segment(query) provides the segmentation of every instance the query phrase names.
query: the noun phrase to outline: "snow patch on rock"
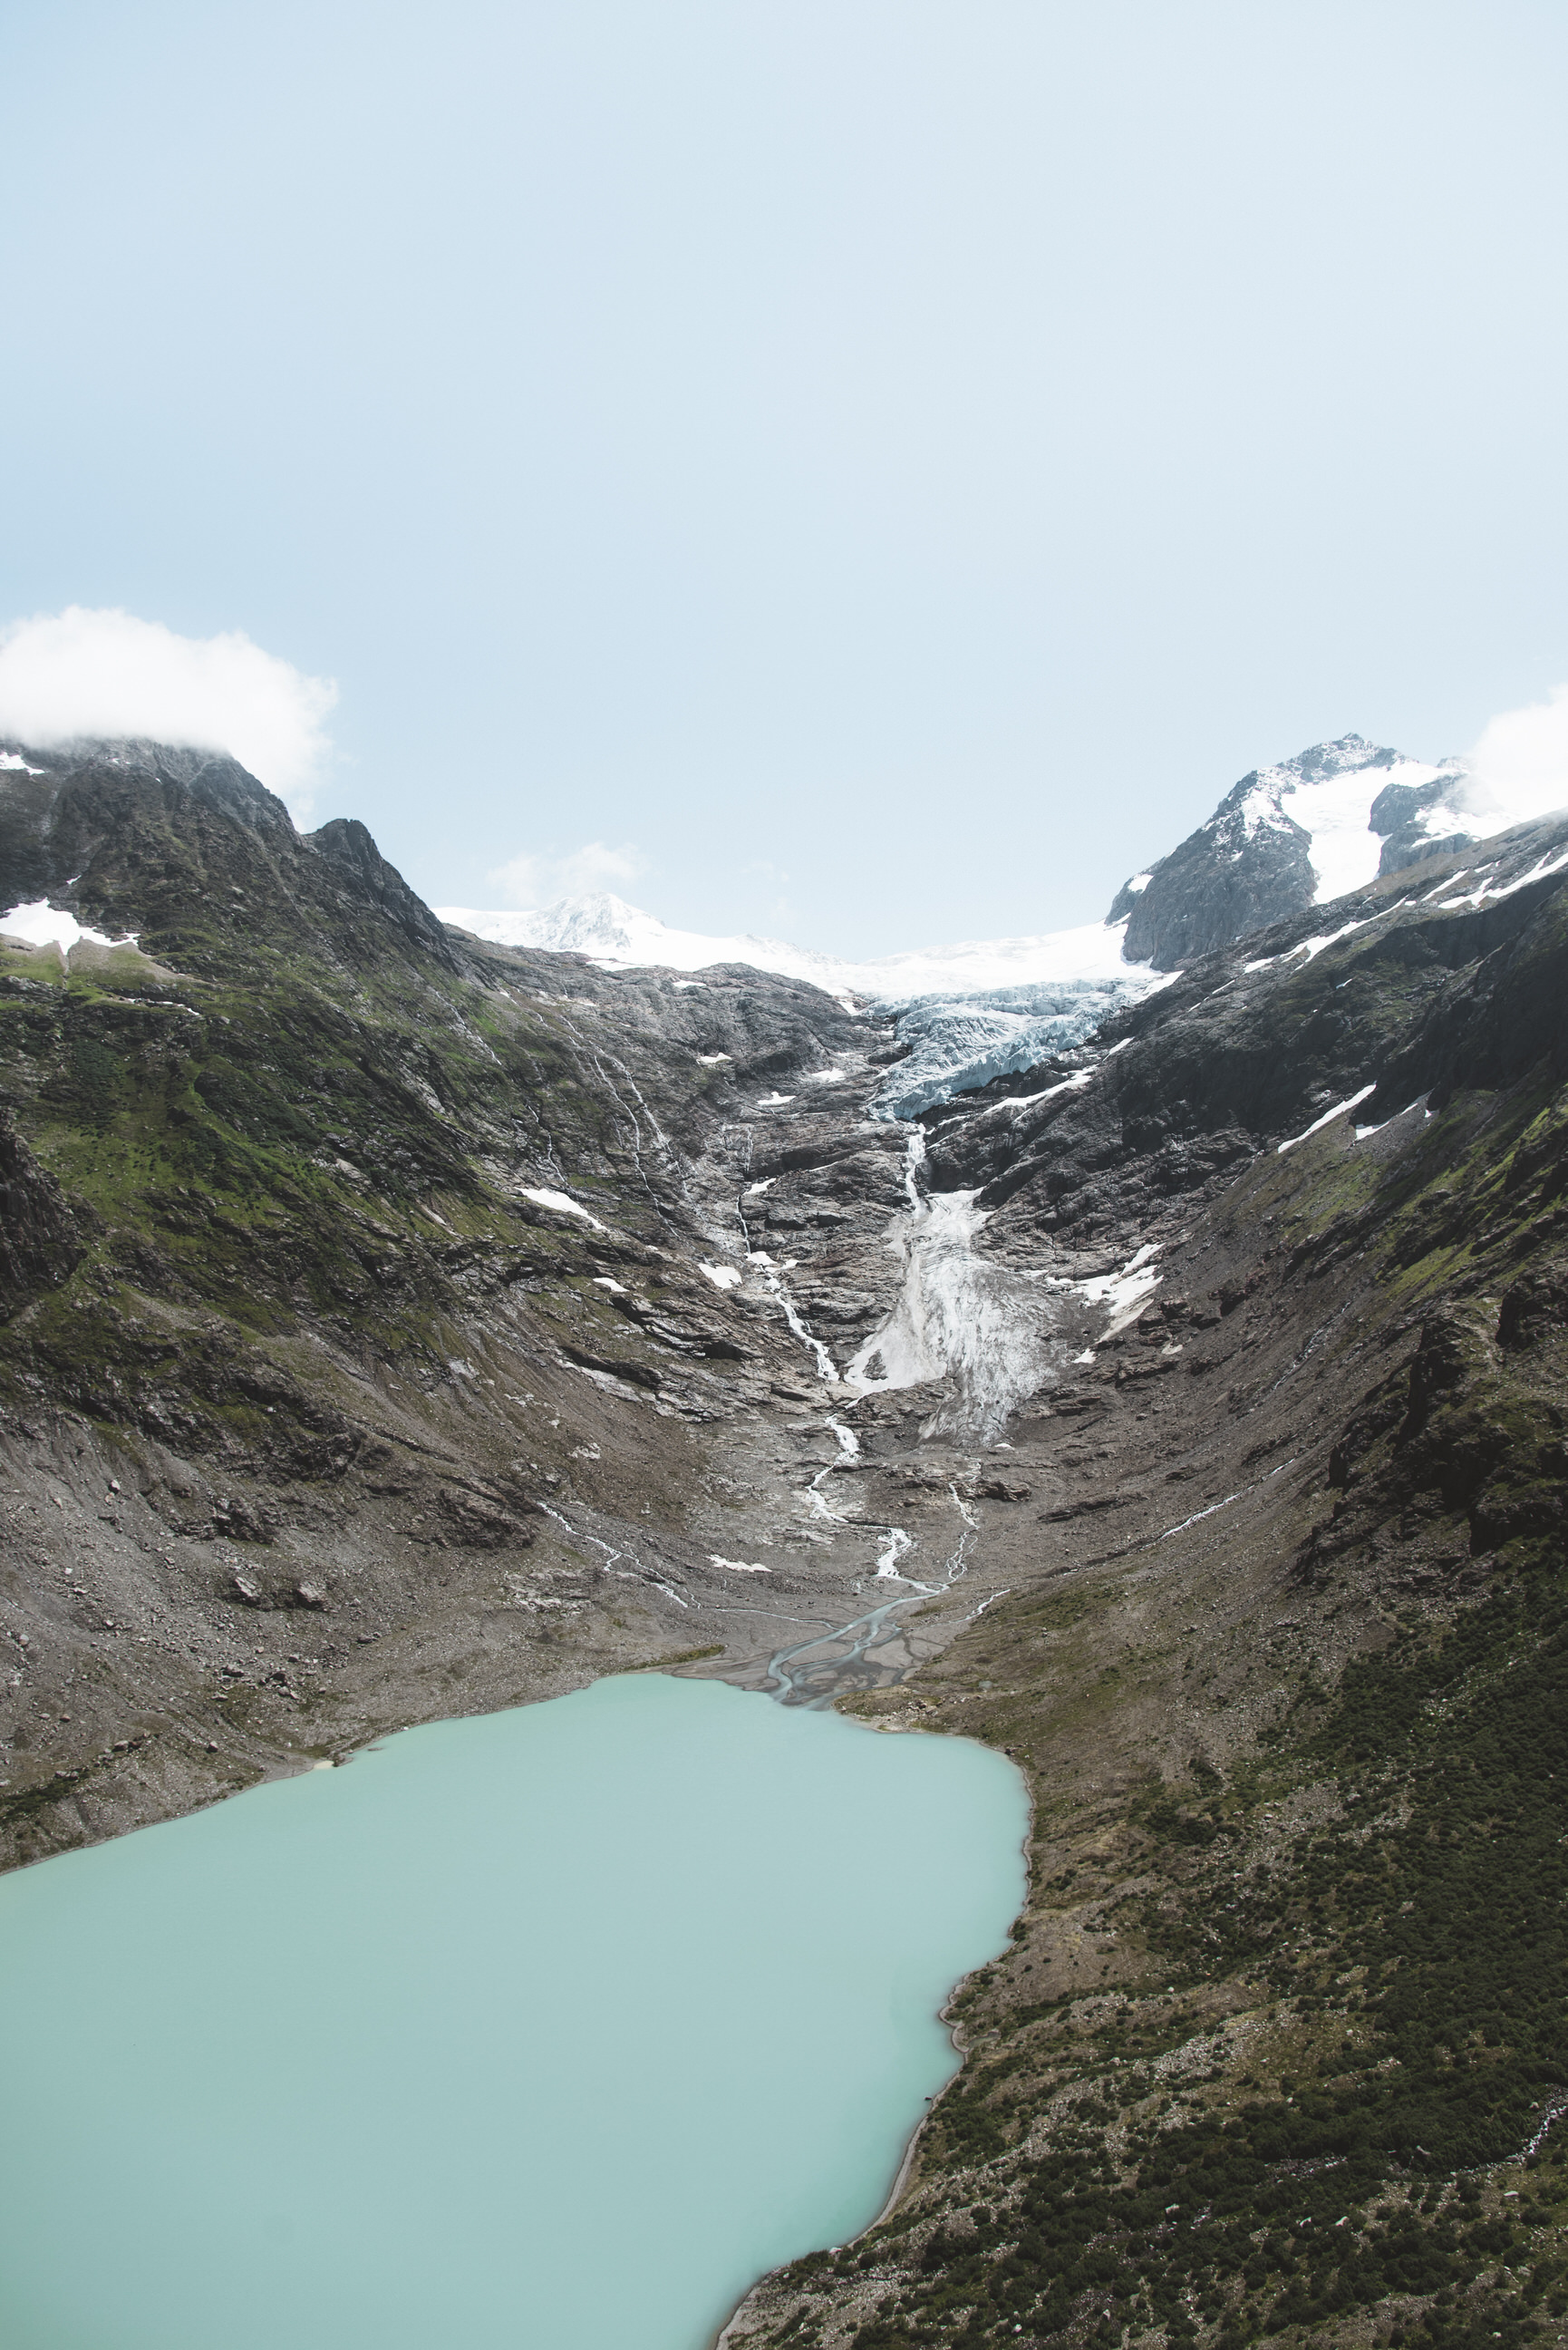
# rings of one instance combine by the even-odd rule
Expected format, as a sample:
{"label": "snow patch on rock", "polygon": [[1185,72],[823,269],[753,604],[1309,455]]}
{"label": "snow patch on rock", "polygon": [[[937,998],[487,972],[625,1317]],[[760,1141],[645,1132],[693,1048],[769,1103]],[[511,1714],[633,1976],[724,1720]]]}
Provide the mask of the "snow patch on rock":
{"label": "snow patch on rock", "polygon": [[607,1228],[583,1206],[563,1192],[556,1190],[524,1186],[519,1188],[519,1195],[545,1208],[580,1218],[597,1231],[603,1232]]}
{"label": "snow patch on rock", "polygon": [[[1357,1107],[1376,1090],[1375,1081],[1366,1085],[1352,1095],[1323,1113],[1300,1133],[1280,1143],[1276,1148],[1277,1155],[1282,1155]],[[1367,1132],[1377,1130],[1370,1128]]]}
{"label": "snow patch on rock", "polygon": [[38,948],[54,944],[65,954],[80,942],[99,947],[137,946],[140,933],[128,933],[115,940],[79,922],[72,913],[52,907],[46,899],[18,905],[0,916],[0,931]]}

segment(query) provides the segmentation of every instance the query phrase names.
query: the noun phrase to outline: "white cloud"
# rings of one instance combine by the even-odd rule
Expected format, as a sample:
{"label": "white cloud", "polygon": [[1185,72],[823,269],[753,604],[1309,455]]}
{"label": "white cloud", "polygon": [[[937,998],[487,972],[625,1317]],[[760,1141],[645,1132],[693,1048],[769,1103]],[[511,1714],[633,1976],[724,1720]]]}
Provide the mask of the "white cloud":
{"label": "white cloud", "polygon": [[1476,829],[1486,834],[1568,807],[1568,684],[1551,689],[1546,701],[1497,715],[1489,722],[1466,762],[1474,778],[1464,789],[1461,804],[1476,822]]}
{"label": "white cloud", "polygon": [[234,631],[202,639],[188,638],[123,611],[71,607],[59,614],[33,616],[0,629],[0,733],[40,746],[86,736],[130,736],[226,752],[301,812],[329,747],[322,724],[337,696],[335,682],[304,674]]}
{"label": "white cloud", "polygon": [[560,857],[521,854],[486,877],[498,886],[509,906],[531,910],[544,907],[562,899],[615,889],[636,879],[647,865],[643,854],[633,843],[613,847],[596,841]]}

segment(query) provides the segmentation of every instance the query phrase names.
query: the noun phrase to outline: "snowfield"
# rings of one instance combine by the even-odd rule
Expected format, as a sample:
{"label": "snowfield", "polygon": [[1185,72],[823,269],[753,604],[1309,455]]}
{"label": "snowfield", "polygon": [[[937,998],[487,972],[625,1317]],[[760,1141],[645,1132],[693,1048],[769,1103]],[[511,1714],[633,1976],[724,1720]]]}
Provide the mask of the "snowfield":
{"label": "snowfield", "polygon": [[[1371,828],[1372,804],[1388,785],[1426,786],[1447,775],[1457,785],[1464,779],[1455,763],[1438,765],[1388,754],[1355,735],[1260,771],[1240,806],[1248,839],[1262,830],[1300,829],[1308,835],[1308,854],[1316,879],[1315,902],[1327,902],[1376,879],[1386,835]],[[1456,813],[1445,797],[1420,818],[1420,827],[1434,838],[1449,835],[1456,829]],[[1224,808],[1210,823],[1218,825]]]}
{"label": "snowfield", "polygon": [[607,892],[570,898],[535,912],[438,907],[439,919],[488,941],[509,946],[581,953],[606,964],[695,972],[717,964],[739,963],[808,983],[839,997],[856,995],[883,1004],[905,1004],[928,994],[952,995],[1064,982],[1127,980],[1137,971],[1121,959],[1126,923],[1093,922],[1058,932],[940,946],[863,961],[835,957],[757,934],[708,935],[680,930]]}
{"label": "snowfield", "polygon": [[80,923],[70,911],[56,909],[44,899],[18,905],[0,916],[0,931],[36,948],[53,944],[67,954],[70,949],[82,942],[103,947],[137,944],[138,933],[115,939]]}
{"label": "snowfield", "polygon": [[[855,962],[755,935],[711,936],[678,930],[609,893],[569,899],[535,913],[438,908],[441,920],[496,943],[586,954],[603,965],[699,972],[718,964],[741,963],[816,985],[851,1009],[867,1003],[901,1013],[900,1038],[914,1048],[889,1076],[877,1102],[880,1116],[909,1119],[934,1103],[1078,1045],[1115,1011],[1168,983],[1170,976],[1122,960],[1127,921],[1090,923],[1058,932],[953,944]],[[806,1082],[833,1084],[843,1072],[815,1072]],[[779,1107],[793,1097],[775,1096],[757,1107]],[[699,1055],[711,1066],[724,1055]]]}

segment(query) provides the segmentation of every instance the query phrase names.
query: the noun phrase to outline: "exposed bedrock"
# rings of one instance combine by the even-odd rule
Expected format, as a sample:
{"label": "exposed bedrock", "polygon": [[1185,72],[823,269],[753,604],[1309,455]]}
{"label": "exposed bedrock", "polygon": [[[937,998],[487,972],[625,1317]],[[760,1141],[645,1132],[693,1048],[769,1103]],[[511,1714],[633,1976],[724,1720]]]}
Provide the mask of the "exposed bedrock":
{"label": "exposed bedrock", "polygon": [[1387,1119],[1424,1095],[1441,1102],[1455,1087],[1515,1082],[1537,1064],[1560,1068],[1568,943],[1562,873],[1523,879],[1562,851],[1568,827],[1559,823],[1529,827],[1491,845],[1493,897],[1440,905],[1442,864],[1423,867],[1417,889],[1397,879],[1288,920],[1199,963],[1142,1005],[1108,1022],[1080,1067],[1051,1064],[928,1116],[930,1179],[938,1188],[978,1187],[987,1205],[1019,1199],[1042,1230],[1088,1237],[1123,1229],[1138,1196],[1158,1204],[1204,1191],[1249,1155],[1299,1132],[1334,1103],[1359,1093],[1358,1119],[1368,1126]]}

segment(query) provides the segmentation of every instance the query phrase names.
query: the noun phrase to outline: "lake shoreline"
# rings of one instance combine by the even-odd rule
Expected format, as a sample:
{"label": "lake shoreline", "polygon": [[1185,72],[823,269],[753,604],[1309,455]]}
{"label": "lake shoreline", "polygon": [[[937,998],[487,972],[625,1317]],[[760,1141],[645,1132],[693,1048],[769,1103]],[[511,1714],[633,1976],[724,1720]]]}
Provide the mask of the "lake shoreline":
{"label": "lake shoreline", "polygon": [[[1000,1952],[968,1970],[950,1990],[936,2015],[946,2029],[960,2064],[916,2123],[905,2146],[887,2197],[874,2217],[847,2238],[839,2249],[852,2249],[893,2216],[909,2187],[926,2132],[940,2099],[961,2083],[973,2051],[964,2035],[962,2020],[953,2012],[969,1984]],[[773,2278],[793,2264],[786,2262],[758,2276],[732,2309],[722,2328],[702,2345],[702,2350],[732,2350],[748,2336],[734,2334],[733,2328]],[[1006,1750],[971,1732],[902,1721],[878,1721],[873,1714],[842,1716],[884,1733],[961,1738],[1002,1754]],[[1018,1771],[1026,1798],[1026,1826],[1022,1846],[1025,1870],[1024,1897],[1012,1924],[1025,1914],[1033,1892],[1031,1860],[1034,1846],[1036,1806],[1033,1784],[1026,1772]]]}
{"label": "lake shoreline", "polygon": [[[16,2019],[0,2042],[12,2083],[13,2152],[0,2177],[0,2318],[20,2350],[67,2338],[115,2339],[118,2350],[207,2350],[212,2296],[241,2263],[252,2299],[225,2318],[224,2350],[273,2350],[285,2306],[310,2310],[297,2350],[375,2339],[389,2350],[424,2350],[438,2295],[449,2332],[489,2340],[501,2310],[551,2337],[680,2350],[713,2336],[712,2302],[738,2309],[761,2276],[864,2225],[867,2178],[902,2181],[929,2100],[964,2061],[946,2011],[957,1987],[1002,1943],[1023,1889],[1021,1781],[1003,1757],[971,1740],[867,1737],[850,1716],[737,1699],[757,1693],[652,1673],[608,1677],[560,1702],[428,1725],[361,1752],[358,1771],[308,1768],[200,1813],[0,1881],[0,1953]],[[337,2144],[342,2157],[302,2201],[296,2150],[301,2132]],[[127,2181],[109,2155],[129,2138],[162,2150]],[[67,2258],[68,2235],[93,2234],[93,2262]],[[258,2257],[254,2212],[283,2212]]]}

